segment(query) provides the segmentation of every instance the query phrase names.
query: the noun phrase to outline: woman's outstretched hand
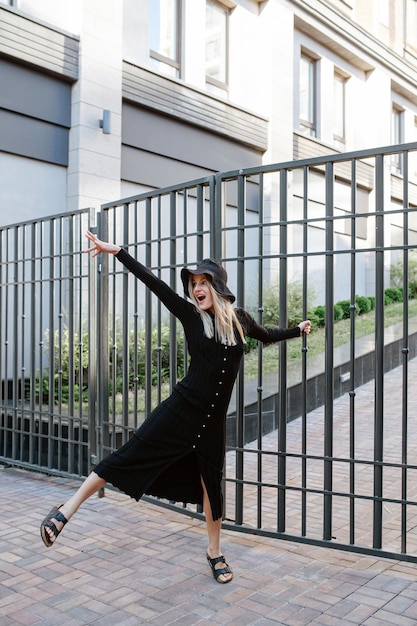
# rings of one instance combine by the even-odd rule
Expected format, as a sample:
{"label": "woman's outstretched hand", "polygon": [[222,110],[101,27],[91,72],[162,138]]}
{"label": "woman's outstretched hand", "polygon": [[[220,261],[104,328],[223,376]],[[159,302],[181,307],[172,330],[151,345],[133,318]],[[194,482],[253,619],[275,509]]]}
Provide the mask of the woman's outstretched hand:
{"label": "woman's outstretched hand", "polygon": [[311,330],[311,324],[310,320],[307,320],[300,322],[298,325],[300,329],[300,333],[301,335],[305,334],[309,334]]}
{"label": "woman's outstretched hand", "polygon": [[89,248],[84,251],[87,253],[93,253],[91,257],[94,257],[101,253],[113,254],[117,254],[121,248],[115,244],[110,243],[99,240],[97,236],[93,233],[91,231],[87,231],[86,234],[87,239],[91,241],[93,245]]}

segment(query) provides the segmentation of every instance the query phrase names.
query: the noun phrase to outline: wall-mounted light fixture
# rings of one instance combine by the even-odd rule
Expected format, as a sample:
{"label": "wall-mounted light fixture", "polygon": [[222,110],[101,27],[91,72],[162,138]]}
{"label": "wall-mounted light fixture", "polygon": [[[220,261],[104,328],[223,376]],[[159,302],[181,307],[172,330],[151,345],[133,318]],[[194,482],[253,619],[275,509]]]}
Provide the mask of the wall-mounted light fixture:
{"label": "wall-mounted light fixture", "polygon": [[110,134],[111,130],[111,111],[109,110],[103,110],[103,117],[99,122],[100,128],[102,128],[104,134]]}

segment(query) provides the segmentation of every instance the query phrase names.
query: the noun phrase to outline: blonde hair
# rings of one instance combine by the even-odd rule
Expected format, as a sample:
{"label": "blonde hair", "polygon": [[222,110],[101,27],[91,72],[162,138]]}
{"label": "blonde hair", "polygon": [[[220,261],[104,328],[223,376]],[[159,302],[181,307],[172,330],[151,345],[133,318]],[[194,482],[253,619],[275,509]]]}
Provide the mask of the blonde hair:
{"label": "blonde hair", "polygon": [[193,277],[190,275],[189,284],[189,292],[190,298],[201,316],[206,337],[210,339],[214,337],[218,341],[223,344],[234,346],[237,342],[235,336],[234,327],[236,327],[244,344],[246,342],[243,330],[230,301],[225,297],[222,296],[215,290],[210,281],[207,282],[212,296],[214,313],[214,323],[211,315],[206,311],[201,311],[198,306],[198,303],[193,294]]}

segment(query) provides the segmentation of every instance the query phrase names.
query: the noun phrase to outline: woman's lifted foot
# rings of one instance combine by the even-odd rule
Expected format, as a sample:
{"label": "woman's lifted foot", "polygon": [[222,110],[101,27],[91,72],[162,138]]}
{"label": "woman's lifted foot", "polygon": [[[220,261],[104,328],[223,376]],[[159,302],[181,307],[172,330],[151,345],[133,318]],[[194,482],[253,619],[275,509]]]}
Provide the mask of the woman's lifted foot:
{"label": "woman's lifted foot", "polygon": [[49,513],[45,518],[41,524],[40,529],[41,536],[44,543],[46,547],[51,547],[67,522],[68,520],[59,510],[63,505],[61,505],[53,507]]}

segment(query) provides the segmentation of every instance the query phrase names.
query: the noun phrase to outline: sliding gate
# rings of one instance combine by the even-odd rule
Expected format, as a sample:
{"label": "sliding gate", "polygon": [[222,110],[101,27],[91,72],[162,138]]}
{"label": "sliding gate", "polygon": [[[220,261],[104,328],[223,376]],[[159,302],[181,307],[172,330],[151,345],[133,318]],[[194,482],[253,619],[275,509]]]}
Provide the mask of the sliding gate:
{"label": "sliding gate", "polygon": [[[96,228],[100,237],[119,243],[181,293],[180,269],[211,255],[224,263],[238,306],[244,306],[261,323],[288,326],[310,317],[315,328],[310,337],[266,347],[249,341],[226,420],[227,447],[224,488],[224,526],[230,529],[417,562],[417,533],[414,522],[417,501],[416,460],[417,432],[412,382],[416,372],[417,266],[414,249],[417,243],[417,143],[379,149],[227,172],[107,204],[98,212],[81,212],[68,244],[61,225],[32,225],[32,238],[22,235],[24,225],[2,230],[0,365],[2,384],[2,421],[0,425],[1,461],[54,473],[84,476],[100,458],[126,441],[188,368],[188,354],[181,327],[156,298],[113,257],[90,259],[82,254],[84,229]],[[201,511],[196,507],[151,499],[160,504],[199,518]],[[21,261],[22,249],[27,253],[25,265]]]}

